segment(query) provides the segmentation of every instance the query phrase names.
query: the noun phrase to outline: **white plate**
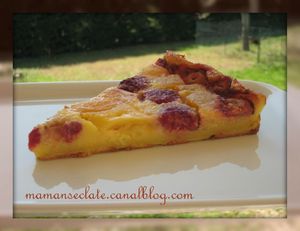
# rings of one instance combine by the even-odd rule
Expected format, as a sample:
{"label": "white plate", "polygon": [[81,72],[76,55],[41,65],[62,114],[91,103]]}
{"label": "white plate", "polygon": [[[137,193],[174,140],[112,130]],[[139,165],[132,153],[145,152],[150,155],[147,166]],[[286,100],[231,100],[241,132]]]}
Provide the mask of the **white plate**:
{"label": "white plate", "polygon": [[[254,91],[261,92],[268,96],[266,105],[261,115],[261,127],[258,134],[231,138],[196,142],[178,145],[157,147],[95,155],[87,158],[63,159],[48,161],[37,161],[32,153],[27,148],[27,135],[33,127],[47,118],[65,105],[73,101],[62,97],[65,93],[74,88],[74,83],[65,84],[63,89],[70,89],[62,92],[58,90],[54,96],[63,98],[45,101],[37,99],[33,100],[25,97],[24,92],[20,93],[24,89],[39,89],[37,84],[25,85],[20,84],[16,86],[15,91],[19,101],[15,104],[14,111],[14,216],[36,216],[53,213],[58,215],[64,212],[86,212],[116,210],[144,209],[151,208],[160,209],[209,206],[223,206],[286,203],[286,92],[267,84],[248,81],[242,82]],[[139,186],[155,186],[155,192],[168,194],[177,193],[192,193],[193,200],[168,200],[165,206],[160,205],[162,200],[36,200],[25,199],[25,194],[30,193],[82,193],[87,185],[90,185],[90,190],[94,192],[98,189],[107,194],[112,193],[135,193]],[[101,89],[108,86],[108,82],[103,83],[91,83],[93,90],[87,92],[93,96],[97,85]],[[77,88],[83,89],[81,83],[76,83]],[[40,91],[41,99],[48,98]],[[70,92],[76,97],[76,90]],[[23,96],[28,101],[20,101]],[[111,81],[110,85],[117,84]]]}

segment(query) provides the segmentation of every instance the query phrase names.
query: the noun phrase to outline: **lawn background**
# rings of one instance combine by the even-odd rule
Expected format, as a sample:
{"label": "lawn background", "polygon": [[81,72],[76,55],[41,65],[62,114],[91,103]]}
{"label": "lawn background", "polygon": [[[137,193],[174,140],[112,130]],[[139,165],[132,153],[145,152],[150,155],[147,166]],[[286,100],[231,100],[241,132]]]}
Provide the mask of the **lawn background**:
{"label": "lawn background", "polygon": [[257,62],[257,45],[252,45],[250,51],[243,51],[240,42],[233,42],[228,44],[214,45],[211,46],[198,44],[193,41],[171,43],[140,45],[130,47],[107,49],[99,51],[78,52],[35,58],[23,58],[14,60],[14,70],[16,75],[22,75],[14,81],[19,82],[42,82],[65,81],[100,80],[120,80],[134,75],[146,66],[151,64],[167,50],[171,50],[185,55],[191,61],[205,63],[211,65],[221,71],[225,74],[238,79],[246,79],[269,83],[281,89],[286,89],[286,58],[285,54],[286,36],[267,37],[261,41],[261,46],[260,63]]}

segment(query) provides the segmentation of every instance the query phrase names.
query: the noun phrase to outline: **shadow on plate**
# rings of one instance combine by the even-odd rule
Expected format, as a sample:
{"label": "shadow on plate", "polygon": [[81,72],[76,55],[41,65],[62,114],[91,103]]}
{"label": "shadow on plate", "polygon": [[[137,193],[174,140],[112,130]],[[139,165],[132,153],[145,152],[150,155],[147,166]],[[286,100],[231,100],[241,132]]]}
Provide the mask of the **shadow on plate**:
{"label": "shadow on plate", "polygon": [[85,158],[63,159],[48,161],[37,161],[33,174],[33,176],[37,184],[45,188],[51,188],[61,183],[65,183],[74,189],[84,187],[88,184],[92,184],[99,180],[126,181],[148,176],[153,175],[157,175],[166,173],[173,174],[180,171],[193,169],[195,167],[200,171],[215,167],[225,163],[229,163],[251,170],[257,169],[260,165],[260,160],[256,152],[258,145],[258,139],[257,135],[251,135],[224,139],[212,140],[169,146],[161,146],[152,148],[148,148],[95,155]]}

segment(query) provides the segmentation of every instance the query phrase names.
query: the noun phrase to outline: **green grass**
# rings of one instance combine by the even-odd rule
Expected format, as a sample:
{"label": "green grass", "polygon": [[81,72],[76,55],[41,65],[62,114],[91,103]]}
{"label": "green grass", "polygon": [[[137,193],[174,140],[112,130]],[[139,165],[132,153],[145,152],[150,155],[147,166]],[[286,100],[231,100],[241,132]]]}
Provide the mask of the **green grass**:
{"label": "green grass", "polygon": [[247,52],[241,50],[241,44],[239,41],[224,45],[205,46],[191,41],[187,42],[141,45],[130,47],[110,49],[99,51],[63,54],[49,57],[18,59],[14,59],[14,73],[20,73],[22,77],[15,80],[17,82],[40,82],[90,80],[120,80],[134,75],[139,72],[142,68],[152,63],[163,54],[165,50],[173,50],[185,54],[188,59],[209,64],[228,75],[241,79],[248,79],[270,83],[282,89],[286,89],[286,73],[285,46],[286,36],[279,36],[263,39],[261,45],[261,61],[257,64],[257,49],[255,45],[251,45],[251,50]]}
{"label": "green grass", "polygon": [[281,207],[280,208],[268,209],[255,209],[233,210],[223,210],[225,211],[219,210],[203,211],[197,212],[175,213],[168,213],[146,214],[127,214],[115,215],[117,214],[109,215],[103,215],[102,218],[253,218],[260,217],[277,218],[281,217],[282,218],[286,217],[286,209]]}
{"label": "green grass", "polygon": [[[196,209],[192,212],[166,212],[166,211],[159,213],[128,213],[130,212],[124,213],[105,213],[101,212],[99,213],[95,212],[93,215],[89,214],[88,215],[74,214],[63,215],[58,217],[59,218],[120,218],[285,218],[287,215],[285,207],[279,206],[272,206],[274,207],[258,208],[248,208],[226,209],[228,210],[222,209]],[[42,217],[33,217],[36,218],[44,218]]]}
{"label": "green grass", "polygon": [[256,81],[268,83],[278,87],[278,88],[282,89],[286,89],[286,78],[282,78],[287,75],[286,74],[286,70],[284,65],[282,64],[278,66],[274,65],[267,66],[267,65],[262,64],[258,64],[251,67],[236,71],[229,71],[230,75],[234,76],[238,79],[246,80],[248,79]]}

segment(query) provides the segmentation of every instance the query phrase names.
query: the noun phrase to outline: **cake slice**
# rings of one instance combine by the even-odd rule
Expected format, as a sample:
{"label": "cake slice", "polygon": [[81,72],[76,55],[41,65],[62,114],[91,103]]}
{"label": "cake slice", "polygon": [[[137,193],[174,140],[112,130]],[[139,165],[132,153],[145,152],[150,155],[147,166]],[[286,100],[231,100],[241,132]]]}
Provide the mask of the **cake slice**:
{"label": "cake slice", "polygon": [[163,57],[137,75],[121,81],[118,86],[106,89],[97,96],[87,101],[66,106],[50,119],[43,123],[38,125],[30,132],[28,146],[38,159],[46,160],[67,157],[82,157],[104,152],[147,147],[158,145],[168,145],[208,139],[253,134],[258,133],[260,122],[260,114],[266,102],[265,96],[244,87],[236,80],[224,75],[208,65],[189,62],[181,55],[168,52]]}

